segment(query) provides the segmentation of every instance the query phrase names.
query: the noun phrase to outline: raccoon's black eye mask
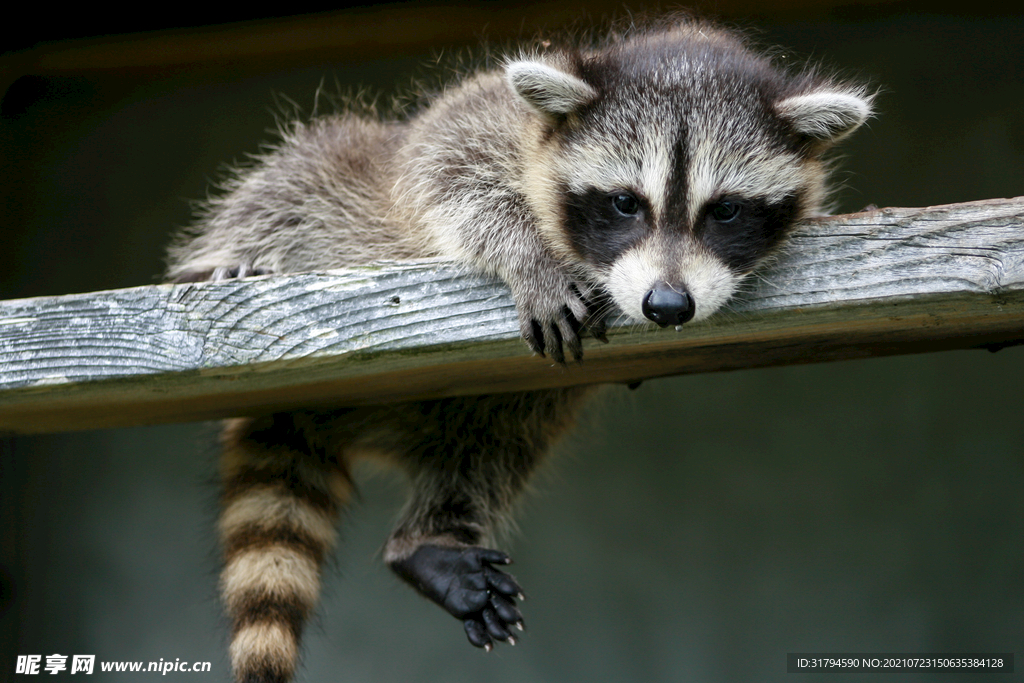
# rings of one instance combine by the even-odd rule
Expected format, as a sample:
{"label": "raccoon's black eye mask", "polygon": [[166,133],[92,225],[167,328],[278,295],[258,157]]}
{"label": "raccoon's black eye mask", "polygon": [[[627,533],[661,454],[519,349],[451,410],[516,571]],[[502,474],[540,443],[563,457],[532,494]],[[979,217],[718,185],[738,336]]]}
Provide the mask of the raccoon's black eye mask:
{"label": "raccoon's black eye mask", "polygon": [[792,225],[798,214],[798,200],[794,197],[787,197],[778,202],[769,202],[763,199],[750,199],[727,196],[709,204],[705,208],[703,220],[699,222],[697,233],[703,243],[736,272],[745,272],[753,268],[761,256],[775,246],[788,228]]}
{"label": "raccoon's black eye mask", "polygon": [[582,193],[564,192],[563,216],[564,220],[563,226],[570,243],[580,258],[596,265],[609,266],[623,253],[642,239],[650,227],[644,217],[649,214],[650,209],[644,198],[629,190],[619,189],[610,192],[596,188],[591,188]]}

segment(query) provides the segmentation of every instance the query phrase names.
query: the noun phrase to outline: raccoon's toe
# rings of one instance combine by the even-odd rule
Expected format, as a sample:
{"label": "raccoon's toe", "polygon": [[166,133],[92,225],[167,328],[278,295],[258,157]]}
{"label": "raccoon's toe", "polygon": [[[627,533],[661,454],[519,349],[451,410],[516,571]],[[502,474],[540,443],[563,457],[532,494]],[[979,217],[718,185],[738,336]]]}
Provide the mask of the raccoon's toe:
{"label": "raccoon's toe", "polygon": [[518,642],[516,637],[510,631],[514,627],[520,631],[524,630],[522,619],[513,602],[498,595],[491,595],[491,605],[483,609],[479,614],[464,619],[464,626],[468,639],[473,646],[490,651],[493,647],[494,641],[504,641],[513,646]]}
{"label": "raccoon's toe", "polygon": [[509,575],[492,568],[488,573],[487,603],[481,610],[463,617],[464,627],[471,645],[491,651],[494,641],[503,641],[515,646],[517,639],[512,633],[512,627],[524,631],[524,625],[522,616],[516,605],[516,599],[522,597],[521,589]]}
{"label": "raccoon's toe", "polygon": [[522,590],[510,575],[496,569],[492,565],[507,565],[512,561],[504,552],[478,547],[446,547],[427,544],[422,546],[407,558],[392,565],[396,572],[414,586],[421,593],[464,622],[465,631],[471,644],[489,651],[496,640],[515,645],[516,639],[511,632],[512,627],[523,630],[522,616],[516,605],[516,600],[522,598]]}

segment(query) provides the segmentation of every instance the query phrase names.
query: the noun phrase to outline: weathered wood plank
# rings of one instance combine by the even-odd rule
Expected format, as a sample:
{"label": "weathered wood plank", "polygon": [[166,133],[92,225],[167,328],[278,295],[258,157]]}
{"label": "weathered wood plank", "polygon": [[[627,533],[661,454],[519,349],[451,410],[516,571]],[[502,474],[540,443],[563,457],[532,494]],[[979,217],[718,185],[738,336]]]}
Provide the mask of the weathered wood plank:
{"label": "weathered wood plank", "polygon": [[611,328],[608,346],[588,339],[584,363],[561,369],[531,354],[519,340],[512,300],[502,284],[437,263],[399,263],[340,271],[200,284],[165,285],[0,303],[0,430],[37,432],[215,418],[313,404],[343,405],[598,382],[619,382],[675,374],[988,345],[1024,340],[1024,197],[918,209],[890,209],[821,219],[801,226],[777,261],[752,280],[746,292],[712,320],[669,331],[629,325]]}

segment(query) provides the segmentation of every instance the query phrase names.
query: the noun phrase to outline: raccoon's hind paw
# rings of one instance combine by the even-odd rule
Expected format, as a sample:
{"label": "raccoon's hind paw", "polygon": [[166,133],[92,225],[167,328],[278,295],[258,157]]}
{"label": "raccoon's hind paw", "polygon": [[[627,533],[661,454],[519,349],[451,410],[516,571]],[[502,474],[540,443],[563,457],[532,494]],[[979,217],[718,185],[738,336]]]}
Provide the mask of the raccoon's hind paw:
{"label": "raccoon's hind paw", "polygon": [[223,266],[213,269],[210,279],[214,281],[272,274],[272,270],[261,267],[254,267],[252,263],[243,262],[239,264],[231,266]]}
{"label": "raccoon's hind paw", "polygon": [[504,552],[478,547],[448,547],[424,544],[408,557],[392,564],[393,569],[420,592],[463,622],[468,639],[475,646],[490,651],[495,640],[516,644],[516,639],[511,632],[512,627],[524,630],[522,616],[516,605],[516,600],[523,598],[522,590],[512,577],[492,566],[511,564],[510,558]]}
{"label": "raccoon's hind paw", "polygon": [[194,282],[215,281],[220,281],[229,279],[272,274],[274,272],[267,268],[255,267],[250,263],[241,263],[233,266],[222,266],[210,269],[194,270],[186,270],[181,272],[170,281],[176,284]]}

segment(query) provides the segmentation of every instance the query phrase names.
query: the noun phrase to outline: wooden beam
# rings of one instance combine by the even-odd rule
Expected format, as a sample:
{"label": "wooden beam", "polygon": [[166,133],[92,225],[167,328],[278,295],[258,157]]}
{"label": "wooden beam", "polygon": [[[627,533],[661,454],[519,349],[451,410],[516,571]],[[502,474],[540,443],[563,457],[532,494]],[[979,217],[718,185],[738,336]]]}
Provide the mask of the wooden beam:
{"label": "wooden beam", "polygon": [[1024,342],[1024,197],[918,209],[887,209],[815,220],[799,227],[778,259],[750,281],[747,290],[712,320],[667,330],[631,325],[612,326],[607,346],[588,339],[583,363],[560,367],[530,353],[518,338],[514,305],[503,284],[435,262],[381,264],[362,268],[211,283],[151,286],[75,295],[0,302],[0,430],[28,433],[218,418],[312,405],[363,404],[602,382],[623,382],[677,374],[960,348],[989,347]]}

